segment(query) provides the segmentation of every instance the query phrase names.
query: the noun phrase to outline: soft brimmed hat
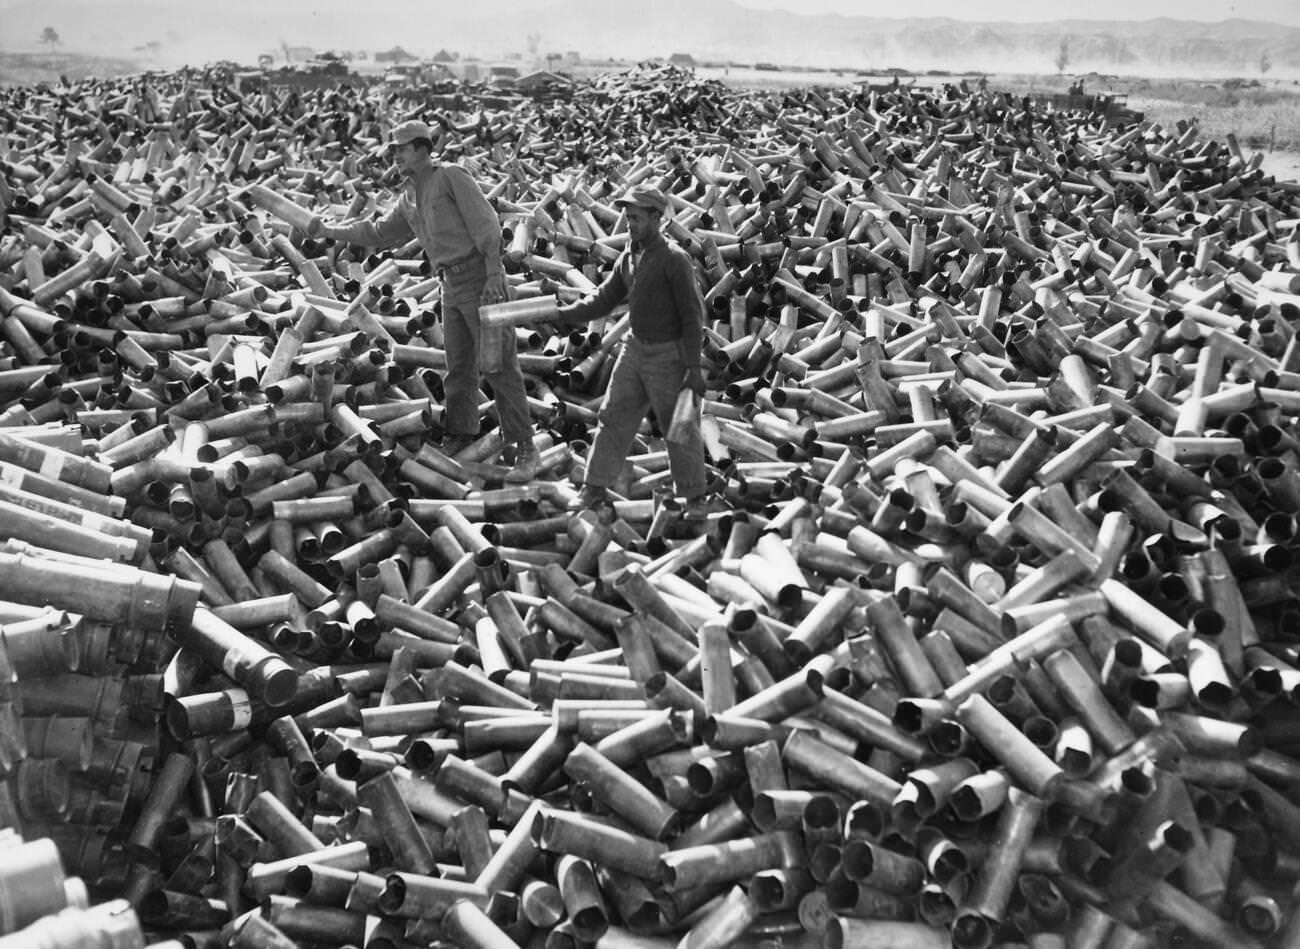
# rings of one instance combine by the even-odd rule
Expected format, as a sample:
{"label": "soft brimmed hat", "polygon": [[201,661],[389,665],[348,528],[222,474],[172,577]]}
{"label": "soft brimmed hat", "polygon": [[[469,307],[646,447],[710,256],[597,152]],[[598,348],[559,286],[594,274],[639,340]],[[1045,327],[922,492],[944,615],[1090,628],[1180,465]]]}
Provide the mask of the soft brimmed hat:
{"label": "soft brimmed hat", "polygon": [[423,138],[431,142],[434,136],[428,124],[417,120],[408,120],[397,125],[390,134],[388,144],[394,146],[409,144],[417,139]]}
{"label": "soft brimmed hat", "polygon": [[642,184],[631,187],[620,197],[615,201],[616,205],[621,207],[634,206],[656,211],[661,214],[665,213],[667,206],[667,198],[661,190],[651,185]]}

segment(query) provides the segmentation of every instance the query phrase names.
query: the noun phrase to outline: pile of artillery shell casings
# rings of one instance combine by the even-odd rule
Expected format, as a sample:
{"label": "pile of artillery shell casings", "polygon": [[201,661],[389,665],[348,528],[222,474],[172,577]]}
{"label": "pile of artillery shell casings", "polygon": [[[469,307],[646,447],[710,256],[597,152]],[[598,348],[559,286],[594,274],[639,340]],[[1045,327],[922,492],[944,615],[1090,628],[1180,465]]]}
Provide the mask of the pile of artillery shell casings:
{"label": "pile of artillery shell casings", "polygon": [[[378,86],[241,94],[205,70],[0,92],[0,820],[16,858],[0,876],[0,946],[295,946],[721,949],[730,944],[940,947],[1300,946],[1300,427],[1300,185],[1273,180],[1230,139],[1061,111],[959,85],[740,92],[665,67],[580,82],[566,99],[485,108],[471,88],[413,113]],[[444,453],[440,284],[415,241],[386,251],[308,238],[312,218],[373,218],[401,186],[382,148],[388,130],[413,114],[434,126],[437,152],[468,167],[500,214],[511,303],[494,324],[515,335],[543,466],[535,483],[509,487],[489,392],[479,439],[454,456]],[[647,420],[617,484],[613,519],[571,509],[605,387],[630,326],[619,312],[580,331],[553,320],[555,304],[590,293],[629,244],[617,196],[648,181],[670,196],[665,236],[691,253],[706,308],[702,429],[718,510],[702,522],[681,517],[659,422]]]}

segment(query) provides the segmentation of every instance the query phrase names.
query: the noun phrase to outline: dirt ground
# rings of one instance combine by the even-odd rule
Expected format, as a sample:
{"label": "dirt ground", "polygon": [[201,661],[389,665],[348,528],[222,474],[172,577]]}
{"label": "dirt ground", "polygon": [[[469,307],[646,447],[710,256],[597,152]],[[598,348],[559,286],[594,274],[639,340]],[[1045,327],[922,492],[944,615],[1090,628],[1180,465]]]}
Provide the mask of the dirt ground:
{"label": "dirt ground", "polygon": [[1266,174],[1272,175],[1279,180],[1294,181],[1300,181],[1300,152],[1285,150],[1277,150],[1270,153],[1266,153],[1262,166]]}

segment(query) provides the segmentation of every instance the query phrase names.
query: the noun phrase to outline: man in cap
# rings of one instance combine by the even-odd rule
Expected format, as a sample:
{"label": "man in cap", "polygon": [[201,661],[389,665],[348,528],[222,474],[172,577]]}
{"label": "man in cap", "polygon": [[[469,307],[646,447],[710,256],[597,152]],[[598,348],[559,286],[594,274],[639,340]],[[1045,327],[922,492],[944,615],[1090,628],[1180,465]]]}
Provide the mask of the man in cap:
{"label": "man in cap", "polygon": [[500,351],[479,353],[484,341],[478,314],[478,306],[505,301],[506,288],[501,259],[501,227],[496,213],[469,173],[456,164],[438,162],[433,159],[433,135],[427,123],[408,120],[395,127],[389,141],[394,163],[407,182],[398,202],[378,220],[334,224],[313,222],[312,234],[369,246],[390,247],[417,238],[443,282],[442,313],[447,363],[445,382],[445,452],[455,454],[477,438],[479,426],[479,371],[491,384],[503,439],[516,446],[515,462],[506,479],[519,484],[537,476],[540,465],[513,333],[493,334],[486,344],[500,347]]}
{"label": "man in cap", "polygon": [[[667,432],[678,395],[685,387],[702,397],[705,387],[701,366],[703,315],[703,301],[695,281],[693,265],[686,251],[667,242],[659,230],[668,205],[664,193],[651,185],[634,186],[615,202],[625,212],[630,243],[592,298],[559,308],[561,317],[570,322],[584,322],[609,314],[619,303],[628,302],[630,325],[598,415],[598,425],[586,467],[584,485],[577,507],[596,509],[607,508],[611,503],[607,488],[617,480],[642,421],[652,409],[661,429]],[[706,471],[701,439],[694,439],[694,449],[668,441],[669,462],[676,493],[684,500],[687,517],[706,513]]]}

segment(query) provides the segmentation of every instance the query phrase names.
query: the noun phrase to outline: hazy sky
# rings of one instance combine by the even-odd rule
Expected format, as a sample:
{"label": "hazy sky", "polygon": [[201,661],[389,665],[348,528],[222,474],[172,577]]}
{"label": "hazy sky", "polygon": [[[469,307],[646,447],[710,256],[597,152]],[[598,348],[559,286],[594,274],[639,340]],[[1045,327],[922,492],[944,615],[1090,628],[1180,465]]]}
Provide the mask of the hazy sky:
{"label": "hazy sky", "polygon": [[[733,0],[741,5],[759,8],[782,8],[801,13],[834,13],[882,16],[941,16],[974,20],[1044,21],[1062,19],[1145,19],[1164,16],[1213,22],[1235,17],[1272,21],[1300,27],[1300,4],[1293,0],[1085,0],[934,0],[908,0],[904,5],[895,0]],[[290,6],[320,12],[355,12],[358,8],[355,0],[269,0],[280,6]],[[504,14],[547,6],[557,0],[475,0],[475,9],[498,9]],[[426,7],[431,13],[466,9],[464,0],[427,0]],[[168,6],[189,7],[211,13],[215,10],[211,0],[168,0]],[[612,5],[647,7],[645,0],[607,0]],[[29,4],[32,0],[0,0],[0,10]],[[226,0],[234,7],[254,5],[268,0]],[[101,5],[111,6],[112,0],[98,0]],[[46,0],[57,5],[61,0]]]}
{"label": "hazy sky", "polygon": [[960,19],[984,20],[1039,21],[1063,19],[1146,19],[1167,16],[1183,19],[1215,22],[1230,18],[1256,19],[1300,26],[1300,4],[1293,0],[1089,0],[1085,3],[1072,0],[910,0],[904,6],[892,0],[734,0],[744,6],[768,9],[784,8],[800,12],[898,16],[901,7],[911,16],[942,16]]}
{"label": "hazy sky", "polygon": [[[125,56],[139,51],[147,37],[158,47],[153,62],[161,65],[229,59],[249,64],[282,41],[318,48],[386,49],[399,40],[420,56],[446,45],[476,56],[501,56],[520,51],[534,26],[546,49],[577,49],[597,56],[660,56],[679,49],[707,58],[742,59],[752,51],[753,57],[802,66],[832,55],[843,65],[879,65],[873,58],[902,55],[879,45],[866,49],[834,41],[810,43],[805,29],[794,46],[775,29],[744,46],[728,45],[727,25],[749,18],[745,8],[788,11],[796,16],[835,14],[896,19],[938,17],[984,22],[1052,23],[1064,20],[1149,20],[1164,17],[1212,24],[1233,18],[1279,23],[1300,30],[1300,0],[0,0],[0,48],[38,48],[43,27],[55,26],[65,49]],[[926,60],[890,63],[919,69],[952,65],[962,50],[928,50]],[[1015,68],[1032,71],[1051,67],[1042,55]],[[555,10],[557,27],[548,20],[547,10]]]}

